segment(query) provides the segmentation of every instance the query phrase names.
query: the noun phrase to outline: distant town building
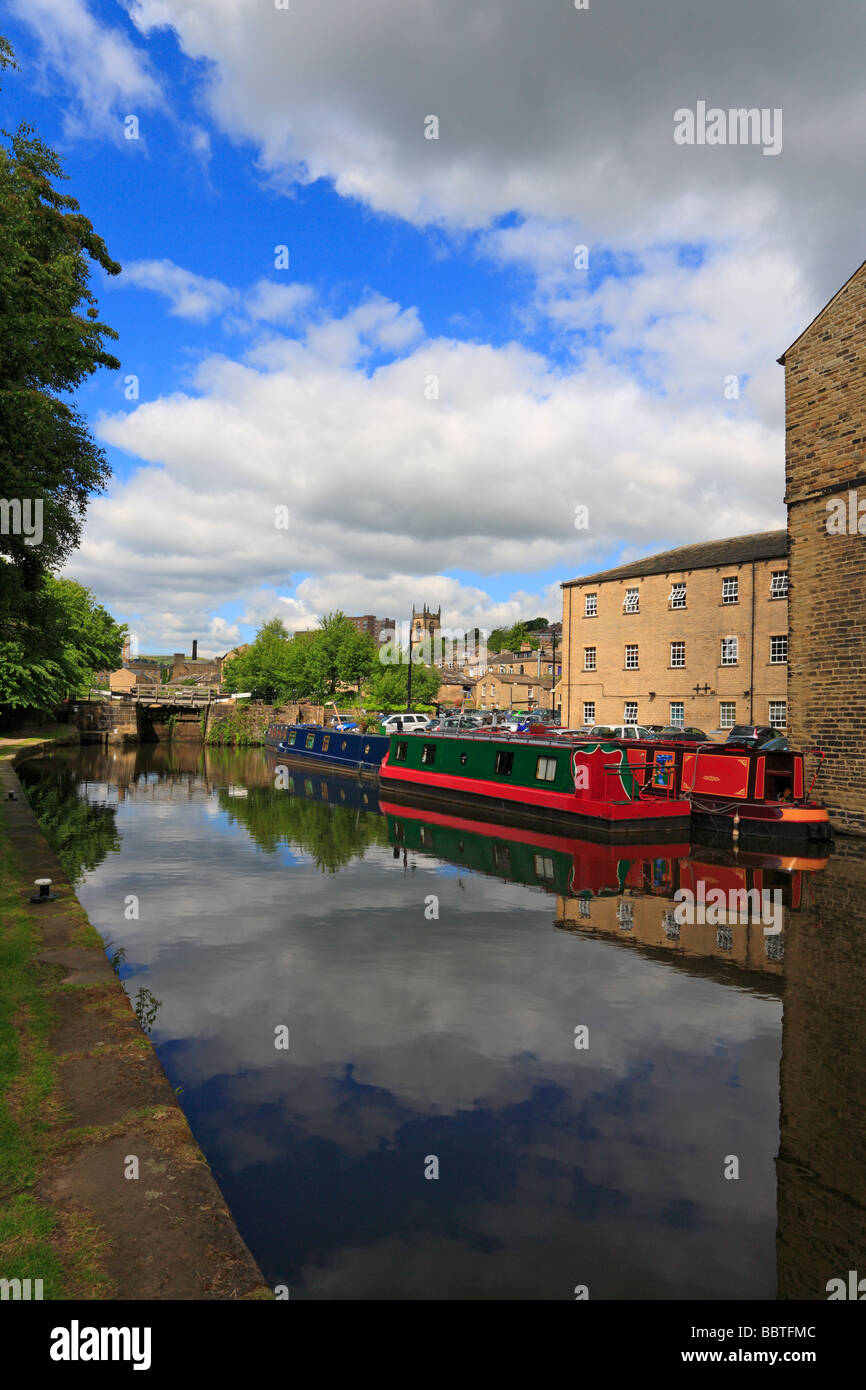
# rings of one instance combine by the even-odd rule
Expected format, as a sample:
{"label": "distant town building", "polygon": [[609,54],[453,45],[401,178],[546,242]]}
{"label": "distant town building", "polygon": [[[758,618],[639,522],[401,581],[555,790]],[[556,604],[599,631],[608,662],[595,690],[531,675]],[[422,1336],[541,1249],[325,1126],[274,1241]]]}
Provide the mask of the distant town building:
{"label": "distant town building", "polygon": [[788,592],[787,533],[782,530],[682,547],[563,584],[563,636],[562,721],[565,726],[630,723],[691,726],[719,734],[742,722],[768,725],[783,731],[787,728]]}
{"label": "distant town building", "polygon": [[865,261],[779,359],[785,370],[786,406],[786,496],[790,547],[791,737],[797,748],[819,747],[827,754],[816,787],[837,827],[866,834],[866,750],[859,736],[861,715],[866,711],[866,265]]}
{"label": "distant town building", "polygon": [[489,672],[477,680],[474,687],[474,703],[477,710],[506,710],[515,709],[528,710],[550,707],[553,682],[551,677],[525,674],[501,675]]}
{"label": "distant town building", "polygon": [[371,614],[348,617],[348,621],[360,632],[367,633],[377,644],[381,642],[383,633],[394,629],[396,625],[394,618],[379,618]]}

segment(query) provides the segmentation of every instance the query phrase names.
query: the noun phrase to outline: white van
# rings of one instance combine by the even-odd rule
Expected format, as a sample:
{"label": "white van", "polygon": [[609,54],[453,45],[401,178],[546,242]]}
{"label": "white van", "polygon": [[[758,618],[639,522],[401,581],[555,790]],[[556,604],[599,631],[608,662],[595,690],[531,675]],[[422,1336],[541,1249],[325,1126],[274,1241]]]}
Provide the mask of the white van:
{"label": "white van", "polygon": [[425,728],[429,721],[430,715],[421,713],[405,713],[395,712],[384,717],[381,722],[381,726],[386,735],[402,731],[407,732],[415,732]]}
{"label": "white van", "polygon": [[598,739],[613,738],[621,740],[634,740],[646,738],[650,732],[645,726],[635,725],[620,725],[618,726],[595,726],[590,731],[589,737]]}

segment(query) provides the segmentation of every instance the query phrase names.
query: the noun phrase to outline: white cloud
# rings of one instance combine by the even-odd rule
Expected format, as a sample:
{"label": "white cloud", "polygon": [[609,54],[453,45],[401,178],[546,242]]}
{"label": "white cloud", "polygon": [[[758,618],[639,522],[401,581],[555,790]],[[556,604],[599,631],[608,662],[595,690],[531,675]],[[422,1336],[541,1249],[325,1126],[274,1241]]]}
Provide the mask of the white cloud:
{"label": "white cloud", "polygon": [[[269,337],[240,359],[212,355],[199,365],[191,394],[178,392],[99,420],[101,439],[142,460],[142,467],[91,504],[84,545],[74,558],[74,572],[121,611],[135,611],[147,631],[203,635],[229,605],[242,603],[249,623],[280,613],[292,629],[309,626],[330,608],[403,617],[413,602],[442,603],[445,625],[492,626],[531,611],[557,613],[558,591],[517,583],[507,600],[493,599],[487,585],[452,577],[468,571],[484,576],[545,573],[570,577],[621,548],[624,554],[782,524],[778,435],[755,419],[725,414],[718,404],[672,402],[649,394],[593,353],[574,373],[554,369],[540,356],[512,343],[500,348],[423,337],[415,314],[374,296],[337,319],[315,317],[302,338]],[[384,341],[407,340],[401,354],[369,370],[369,353]],[[575,530],[574,508],[589,506],[590,530]],[[279,506],[289,507],[289,530],[274,525]],[[426,399],[425,384],[436,375],[440,398]]]}
{"label": "white cloud", "polygon": [[[855,137],[866,113],[862,74],[863,15],[844,0],[827,0],[819,9],[804,0],[731,0],[722,11],[696,10],[691,0],[670,0],[663,16],[646,4],[532,6],[521,0],[440,0],[407,18],[403,0],[333,0],[326,6],[297,2],[288,11],[246,0],[133,0],[131,16],[144,35],[170,26],[187,55],[210,65],[203,93],[218,127],[259,147],[262,166],[279,180],[331,178],[340,193],[415,222],[443,221],[457,227],[483,226],[512,209],[532,217],[579,219],[593,239],[652,241],[676,228],[684,236],[739,235],[745,210],[762,200],[776,235],[821,267],[827,293],[859,259],[859,154]],[[702,99],[719,106],[782,107],[785,143],[780,156],[766,159],[757,147],[682,147],[673,141],[674,111]],[[440,120],[439,140],[424,139],[424,119],[434,113]]]}
{"label": "white cloud", "polygon": [[169,300],[171,314],[192,320],[204,321],[225,310],[235,299],[235,292],[220,281],[204,277],[178,266],[169,259],[156,260],[143,260],[130,262],[124,268],[122,275],[116,283],[120,288],[125,284],[154,291]]}
{"label": "white cloud", "polygon": [[309,307],[315,296],[311,287],[297,283],[285,284],[262,280],[243,291],[183,268],[167,258],[128,262],[118,280],[109,283],[109,288],[131,286],[152,291],[168,300],[171,315],[194,321],[205,322],[219,315],[226,315],[223,326],[233,331],[251,331],[259,322],[285,326],[296,321],[302,310]]}
{"label": "white cloud", "polygon": [[164,108],[165,100],[159,81],[153,73],[147,55],[114,27],[108,27],[94,18],[84,0],[10,0],[10,6],[17,19],[31,28],[40,40],[43,62],[54,70],[75,93],[73,102],[64,113],[64,124],[67,135],[80,137],[105,136],[119,140],[123,138],[123,120],[128,114],[140,115],[142,111]]}

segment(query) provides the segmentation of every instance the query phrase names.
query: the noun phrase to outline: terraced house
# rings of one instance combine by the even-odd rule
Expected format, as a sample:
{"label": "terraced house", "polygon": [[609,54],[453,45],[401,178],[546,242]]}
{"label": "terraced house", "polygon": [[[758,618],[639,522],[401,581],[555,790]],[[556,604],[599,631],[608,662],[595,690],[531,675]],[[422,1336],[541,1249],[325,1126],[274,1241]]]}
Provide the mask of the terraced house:
{"label": "terraced house", "polygon": [[788,643],[788,547],[786,530],[763,533],[685,546],[563,584],[563,644],[562,721],[564,726],[628,723],[695,726],[715,735],[741,723],[768,724],[784,732],[788,722],[787,669]]}

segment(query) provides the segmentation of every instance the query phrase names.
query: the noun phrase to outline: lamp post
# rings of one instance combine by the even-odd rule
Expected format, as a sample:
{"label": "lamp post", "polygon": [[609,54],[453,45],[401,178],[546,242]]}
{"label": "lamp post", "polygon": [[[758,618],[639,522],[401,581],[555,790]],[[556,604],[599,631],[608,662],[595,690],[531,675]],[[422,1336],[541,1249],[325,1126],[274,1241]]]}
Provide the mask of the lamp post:
{"label": "lamp post", "polygon": [[407,712],[411,712],[412,678],[412,660],[413,642],[412,644],[413,632],[412,626],[410,623],[409,642],[407,685]]}

